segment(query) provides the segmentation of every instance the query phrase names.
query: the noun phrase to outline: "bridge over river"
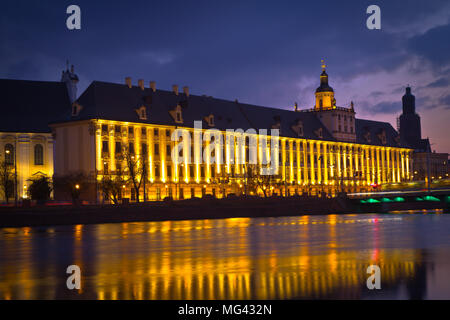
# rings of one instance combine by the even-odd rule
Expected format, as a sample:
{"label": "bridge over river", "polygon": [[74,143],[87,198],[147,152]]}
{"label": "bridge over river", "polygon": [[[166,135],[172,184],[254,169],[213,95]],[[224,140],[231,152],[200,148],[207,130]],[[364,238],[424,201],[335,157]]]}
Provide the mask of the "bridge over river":
{"label": "bridge over river", "polygon": [[383,212],[413,210],[424,210],[435,209],[439,211],[450,213],[450,189],[434,189],[428,190],[402,190],[379,192],[353,193],[347,195],[350,203],[358,212]]}

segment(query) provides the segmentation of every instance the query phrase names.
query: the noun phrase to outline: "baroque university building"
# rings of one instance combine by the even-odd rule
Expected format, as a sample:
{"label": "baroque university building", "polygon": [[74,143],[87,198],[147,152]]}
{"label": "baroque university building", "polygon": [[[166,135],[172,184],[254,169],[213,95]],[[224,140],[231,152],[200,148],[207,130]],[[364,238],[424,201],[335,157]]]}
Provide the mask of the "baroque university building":
{"label": "baroque university building", "polygon": [[[64,71],[61,82],[46,82],[3,80],[4,84],[9,83],[18,92],[23,85],[33,92],[29,95],[21,94],[30,103],[29,108],[38,108],[45,119],[26,119],[26,111],[20,111],[24,118],[19,117],[17,110],[7,110],[18,119],[24,119],[23,127],[21,121],[10,123],[2,135],[2,152],[13,140],[28,147],[22,147],[27,157],[18,159],[19,168],[29,168],[22,173],[22,181],[18,191],[21,197],[26,195],[22,190],[26,185],[27,177],[38,171],[50,176],[61,177],[82,173],[90,182],[83,187],[82,198],[93,201],[103,201],[99,185],[104,178],[122,174],[125,181],[119,197],[136,199],[136,192],[132,183],[126,182],[129,177],[126,158],[132,155],[133,159],[142,159],[147,173],[146,186],[139,189],[139,199],[158,200],[168,196],[178,199],[212,195],[219,198],[232,194],[269,194],[290,195],[306,193],[336,195],[339,191],[354,192],[372,190],[374,185],[406,181],[411,179],[413,149],[401,139],[399,134],[389,123],[355,118],[353,102],[349,108],[337,106],[333,88],[329,85],[325,65],[321,66],[320,84],[315,93],[315,105],[310,110],[300,110],[295,103],[293,110],[278,109],[190,94],[187,86],[180,90],[176,85],[169,91],[158,89],[152,80],[147,88],[141,79],[135,86],[128,77],[123,84],[94,81],[75,101],[78,78],[73,69]],[[276,165],[279,171],[267,185],[252,188],[248,185],[250,172],[248,139],[254,136],[251,129],[279,130]],[[197,155],[213,141],[203,141],[198,151],[193,144],[184,146],[193,156],[193,161],[178,163],[171,160],[172,150],[179,143],[170,139],[175,129],[184,129],[191,136],[213,129],[234,147],[227,145],[223,150],[217,142],[203,160]],[[41,121],[42,128],[35,128],[46,154],[43,167],[32,163],[36,156],[38,142],[30,129],[37,120]],[[267,144],[258,139],[255,148],[258,159],[264,154],[270,158],[270,135]],[[212,156],[224,155],[224,164],[213,163]],[[68,196],[55,190],[55,198],[63,198]],[[194,128],[194,122],[201,122],[201,132]],[[28,133],[26,142],[17,139]],[[225,133],[232,128],[236,133]],[[241,159],[242,164],[231,159]],[[231,149],[235,156],[229,154]]]}

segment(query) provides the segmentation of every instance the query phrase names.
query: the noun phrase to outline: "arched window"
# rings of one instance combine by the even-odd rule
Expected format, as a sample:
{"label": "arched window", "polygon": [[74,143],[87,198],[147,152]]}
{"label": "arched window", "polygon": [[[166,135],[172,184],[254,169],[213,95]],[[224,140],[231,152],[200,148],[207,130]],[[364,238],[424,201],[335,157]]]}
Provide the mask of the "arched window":
{"label": "arched window", "polygon": [[6,144],[5,147],[5,162],[10,165],[14,164],[14,148],[12,144]]}
{"label": "arched window", "polygon": [[36,144],[34,148],[34,159],[35,165],[43,165],[43,148],[41,144]]}

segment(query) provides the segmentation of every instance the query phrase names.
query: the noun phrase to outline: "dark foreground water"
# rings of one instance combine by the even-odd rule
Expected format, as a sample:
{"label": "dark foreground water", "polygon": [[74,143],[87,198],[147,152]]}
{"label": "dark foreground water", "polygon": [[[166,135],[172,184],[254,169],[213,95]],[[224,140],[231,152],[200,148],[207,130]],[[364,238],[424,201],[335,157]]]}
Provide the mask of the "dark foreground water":
{"label": "dark foreground water", "polygon": [[[0,299],[53,299],[64,298],[87,299],[293,299],[316,298],[387,299],[450,299],[450,215],[432,211],[418,214],[380,214],[309,216],[270,218],[244,218],[208,220],[153,222],[26,228],[0,229]],[[81,290],[69,291],[66,286],[66,267],[74,264],[81,268]],[[369,290],[366,285],[367,267],[374,264],[381,268],[381,290]]]}

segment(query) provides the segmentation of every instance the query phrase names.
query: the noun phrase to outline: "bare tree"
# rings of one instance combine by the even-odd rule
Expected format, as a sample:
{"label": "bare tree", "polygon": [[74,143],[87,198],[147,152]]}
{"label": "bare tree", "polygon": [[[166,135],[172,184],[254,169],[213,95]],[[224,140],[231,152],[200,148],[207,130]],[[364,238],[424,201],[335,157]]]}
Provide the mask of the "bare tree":
{"label": "bare tree", "polygon": [[9,198],[13,197],[14,195],[14,186],[15,172],[14,165],[9,163],[5,161],[1,161],[0,164],[0,187],[5,197],[6,203],[9,204]]}
{"label": "bare tree", "polygon": [[[141,186],[147,181],[148,177],[148,164],[147,157],[140,155],[141,156],[135,155],[134,150],[130,150],[124,147],[122,151],[124,159],[126,162],[126,170],[127,168],[126,174],[128,177],[128,181],[132,184],[132,188],[134,188],[136,196],[136,202],[139,202],[139,194]],[[144,197],[145,200],[145,194]]]}
{"label": "bare tree", "polygon": [[212,183],[217,184],[222,194],[224,198],[225,196],[226,190],[226,186],[232,181],[232,177],[231,173],[227,173],[226,171],[226,167],[222,165],[220,173],[216,173],[215,176],[211,179]]}
{"label": "bare tree", "polygon": [[114,204],[118,204],[120,196],[122,192],[123,186],[125,185],[126,181],[122,170],[120,168],[113,174],[104,174],[100,182],[99,186],[103,193],[105,198],[110,199]]}
{"label": "bare tree", "polygon": [[272,187],[279,186],[281,179],[281,174],[265,175],[261,173],[263,167],[260,165],[254,165],[248,165],[247,167],[246,180],[250,190],[254,190],[256,193],[259,188],[263,193],[265,198],[268,197],[268,192]]}

